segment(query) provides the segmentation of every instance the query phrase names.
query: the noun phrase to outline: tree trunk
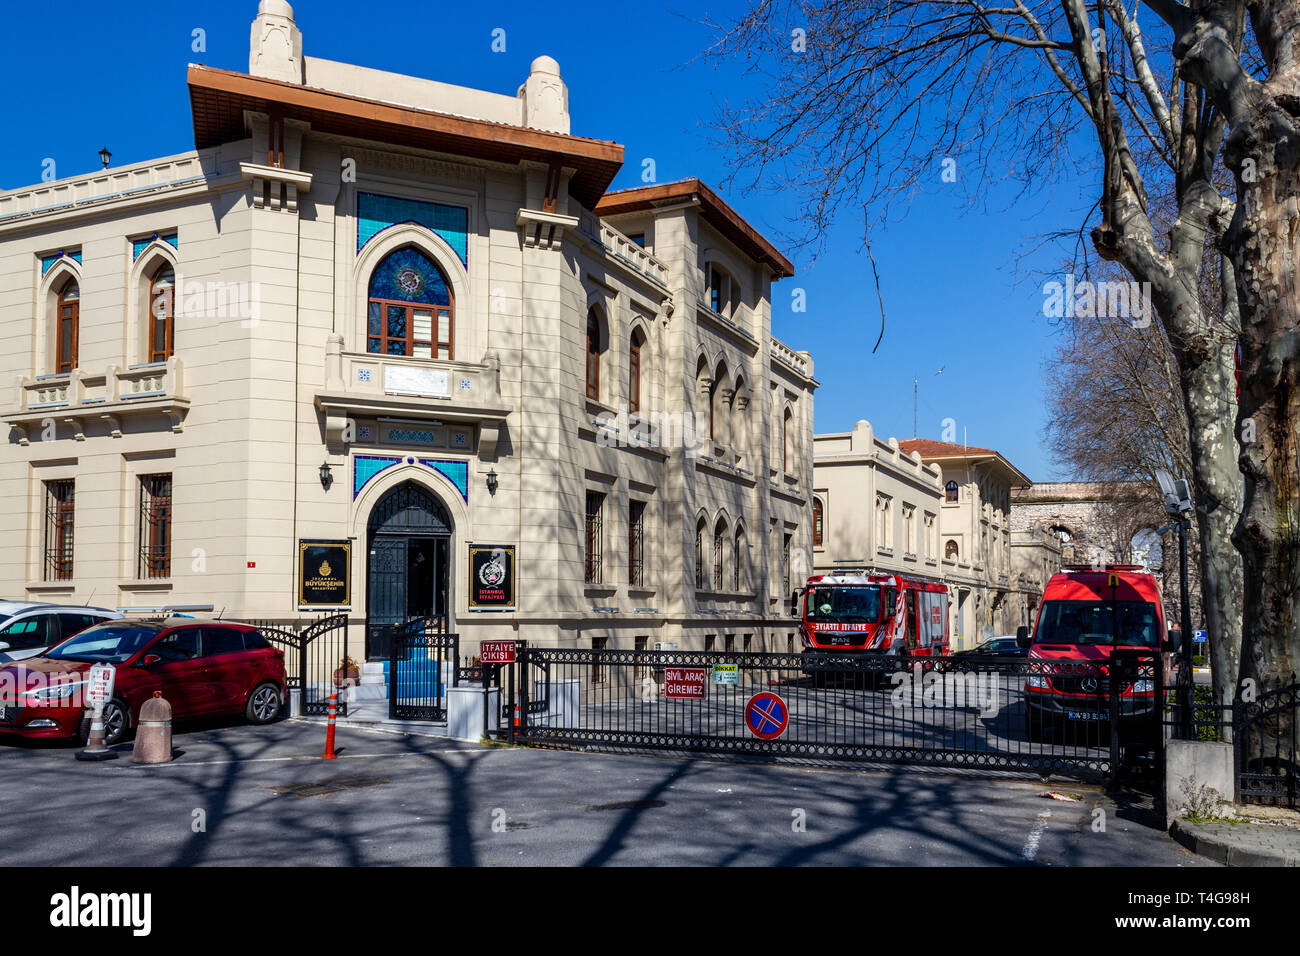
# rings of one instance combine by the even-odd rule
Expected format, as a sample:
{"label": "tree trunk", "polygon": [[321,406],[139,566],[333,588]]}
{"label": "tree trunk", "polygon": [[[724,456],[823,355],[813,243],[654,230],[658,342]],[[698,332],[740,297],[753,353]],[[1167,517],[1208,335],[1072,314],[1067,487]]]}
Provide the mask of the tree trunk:
{"label": "tree trunk", "polygon": [[1241,323],[1240,468],[1245,477],[1243,512],[1233,539],[1243,558],[1243,655],[1240,677],[1255,679],[1262,687],[1290,681],[1300,664],[1300,444],[1300,392],[1296,364],[1300,354],[1300,286],[1296,271],[1300,258],[1300,144],[1296,137],[1300,98],[1278,94],[1231,134],[1225,158],[1238,177],[1238,203],[1223,245],[1235,262]]}
{"label": "tree trunk", "polygon": [[1191,451],[1193,495],[1196,509],[1200,559],[1201,603],[1207,632],[1215,700],[1228,705],[1233,701],[1240,662],[1242,625],[1241,605],[1242,563],[1231,537],[1240,513],[1240,476],[1237,460],[1237,447],[1232,431],[1234,420],[1231,397],[1235,385],[1233,373],[1233,344],[1202,335],[1178,357],[1184,403],[1187,410]]}

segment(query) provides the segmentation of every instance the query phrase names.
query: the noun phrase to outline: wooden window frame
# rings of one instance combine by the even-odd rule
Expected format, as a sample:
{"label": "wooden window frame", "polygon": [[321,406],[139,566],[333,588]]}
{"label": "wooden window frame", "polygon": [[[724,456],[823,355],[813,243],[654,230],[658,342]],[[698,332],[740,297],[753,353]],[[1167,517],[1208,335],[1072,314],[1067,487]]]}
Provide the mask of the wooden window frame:
{"label": "wooden window frame", "polygon": [[[164,362],[174,355],[176,281],[174,268],[169,263],[158,269],[150,282],[148,308],[149,313],[147,354],[149,363]],[[164,324],[163,332],[164,344],[163,349],[158,349],[158,324],[160,320],[155,305],[159,294],[158,290],[160,278],[164,272],[171,272],[171,281],[165,298],[166,306],[165,314],[161,320]]]}
{"label": "wooden window frame", "polygon": [[[402,355],[413,358],[415,344],[428,345],[430,349],[430,358],[450,361],[455,359],[454,342],[455,337],[454,298],[448,286],[448,293],[451,304],[446,306],[376,298],[368,299],[366,319],[366,348],[368,354],[387,356]],[[406,333],[405,337],[388,336],[388,308],[400,308],[405,310],[405,323]],[[417,341],[415,337],[414,311],[427,311],[432,313],[430,339]],[[380,335],[372,335],[369,331],[369,314],[371,305],[378,305],[380,309]],[[444,313],[447,319],[447,341],[442,341],[438,336],[439,320]],[[389,342],[402,342],[404,351],[400,353],[388,352]],[[379,351],[370,350],[371,340],[379,340]],[[445,346],[448,355],[443,359],[440,353]]]}
{"label": "wooden window frame", "polygon": [[635,337],[631,341],[629,349],[629,385],[628,404],[630,413],[639,413],[641,408],[641,352],[642,346]]}
{"label": "wooden window frame", "polygon": [[600,366],[601,319],[596,309],[592,308],[588,310],[586,329],[586,364],[585,393],[587,398],[596,401],[600,401]]}
{"label": "wooden window frame", "polygon": [[[56,333],[55,370],[56,374],[66,374],[78,367],[79,333],[79,317],[80,295],[79,283],[74,277],[66,282],[56,301]],[[70,336],[71,341],[67,343],[64,328],[66,317],[70,320],[71,331]],[[66,298],[69,291],[74,286],[77,290],[77,299],[70,301]],[[65,343],[68,347],[68,361],[64,360]],[[65,317],[64,313],[66,309],[71,309],[71,315]]]}

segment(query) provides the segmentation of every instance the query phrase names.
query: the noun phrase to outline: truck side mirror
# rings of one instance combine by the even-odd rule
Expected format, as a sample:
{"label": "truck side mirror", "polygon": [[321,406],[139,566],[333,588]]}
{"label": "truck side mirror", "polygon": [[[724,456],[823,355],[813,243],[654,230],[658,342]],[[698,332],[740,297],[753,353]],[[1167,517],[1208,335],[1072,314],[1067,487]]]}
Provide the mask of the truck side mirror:
{"label": "truck side mirror", "polygon": [[790,601],[790,617],[799,617],[799,600],[800,592],[796,590],[796,591],[792,593]]}
{"label": "truck side mirror", "polygon": [[1181,650],[1182,644],[1181,629],[1171,628],[1167,633],[1165,639],[1162,643],[1162,652],[1176,652]]}
{"label": "truck side mirror", "polygon": [[1028,648],[1031,643],[1030,627],[1022,625],[1017,628],[1016,637],[1017,646],[1021,648]]}

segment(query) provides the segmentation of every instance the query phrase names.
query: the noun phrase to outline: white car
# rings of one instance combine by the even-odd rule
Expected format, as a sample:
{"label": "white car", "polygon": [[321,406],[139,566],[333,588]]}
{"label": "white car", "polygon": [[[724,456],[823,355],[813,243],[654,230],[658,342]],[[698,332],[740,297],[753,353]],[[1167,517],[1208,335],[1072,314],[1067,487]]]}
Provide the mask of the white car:
{"label": "white car", "polygon": [[86,606],[70,606],[28,602],[0,601],[0,663],[20,660],[40,655],[49,647],[58,643],[93,625],[109,620],[122,619],[124,615],[118,611]]}

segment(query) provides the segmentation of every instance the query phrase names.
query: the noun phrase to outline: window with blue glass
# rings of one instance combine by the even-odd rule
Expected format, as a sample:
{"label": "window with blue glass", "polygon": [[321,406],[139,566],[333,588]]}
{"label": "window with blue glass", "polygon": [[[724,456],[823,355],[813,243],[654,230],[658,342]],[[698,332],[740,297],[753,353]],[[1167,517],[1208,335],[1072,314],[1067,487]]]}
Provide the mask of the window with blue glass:
{"label": "window with blue glass", "polygon": [[446,359],[453,359],[453,296],[446,278],[434,262],[414,247],[404,247],[386,256],[372,272],[369,285],[367,351],[372,353]]}

